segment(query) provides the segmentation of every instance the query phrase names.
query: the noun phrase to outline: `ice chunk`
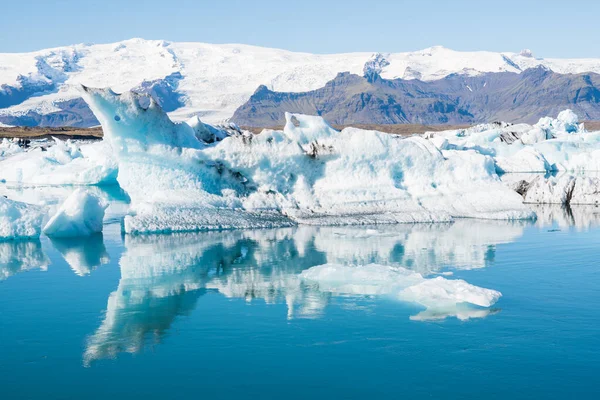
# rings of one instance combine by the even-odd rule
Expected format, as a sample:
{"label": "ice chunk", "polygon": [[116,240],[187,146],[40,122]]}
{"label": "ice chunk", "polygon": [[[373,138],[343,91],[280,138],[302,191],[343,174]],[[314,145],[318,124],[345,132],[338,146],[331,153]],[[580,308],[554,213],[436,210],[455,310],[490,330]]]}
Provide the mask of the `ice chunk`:
{"label": "ice chunk", "polygon": [[0,141],[0,161],[13,155],[24,151],[15,141],[17,140],[10,140],[5,138]]}
{"label": "ice chunk", "polygon": [[7,199],[0,195],[0,241],[14,239],[36,238],[40,236],[41,228],[44,216],[43,208],[32,205]]}
{"label": "ice chunk", "polygon": [[91,185],[116,183],[117,165],[112,155],[112,150],[105,141],[79,146],[73,142],[54,139],[55,144],[46,149],[38,147],[26,152],[20,152],[0,162],[0,180],[25,185]]}
{"label": "ice chunk", "polygon": [[464,308],[466,304],[481,307],[491,307],[501,296],[500,292],[471,285],[463,280],[450,280],[443,277],[427,278],[416,272],[400,267],[387,266],[374,264],[357,266],[351,266],[336,264],[325,264],[313,267],[303,272],[299,275],[307,281],[316,283],[320,290],[338,294],[369,295],[388,295],[404,301],[417,303],[425,307],[430,314],[437,315],[441,314],[435,311],[440,310],[446,315],[450,315],[449,310],[457,310],[453,314],[460,318],[475,315],[470,313],[458,312],[459,308]]}
{"label": "ice chunk", "polygon": [[297,142],[301,145],[305,145],[316,140],[329,138],[339,133],[339,132],[330,127],[321,117],[289,113],[285,112],[286,123],[284,127],[284,133],[289,139]]}
{"label": "ice chunk", "polygon": [[569,174],[563,174],[558,176],[545,178],[541,176],[537,177],[530,182],[524,197],[526,203],[573,205],[577,204],[586,205],[596,205],[600,204],[600,177],[594,176],[576,176]]}
{"label": "ice chunk", "polygon": [[[202,141],[206,143],[213,143],[224,139],[229,136],[229,132],[227,130],[215,127],[211,125],[203,123],[198,116],[195,116],[186,121],[186,124],[192,128],[197,139]],[[236,127],[238,131],[240,129]]]}
{"label": "ice chunk", "polygon": [[77,189],[70,195],[60,207],[55,215],[48,221],[43,230],[46,235],[54,237],[67,237],[88,236],[102,231],[103,220],[105,211],[107,204],[103,202],[100,198],[83,189]]}

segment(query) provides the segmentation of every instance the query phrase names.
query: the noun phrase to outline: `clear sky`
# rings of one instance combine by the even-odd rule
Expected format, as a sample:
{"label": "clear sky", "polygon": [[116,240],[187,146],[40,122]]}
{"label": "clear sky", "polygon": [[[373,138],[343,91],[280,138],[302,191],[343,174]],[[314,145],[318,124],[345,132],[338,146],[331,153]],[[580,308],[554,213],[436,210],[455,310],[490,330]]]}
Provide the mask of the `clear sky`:
{"label": "clear sky", "polygon": [[0,52],[22,52],[77,43],[107,43],[136,37],[177,41],[194,41],[214,43],[241,43],[318,53],[362,51],[396,52],[417,50],[435,45],[441,45],[458,50],[518,51],[529,47],[537,57],[600,57],[600,0],[518,0],[477,1],[471,0],[395,0],[303,0],[211,0],[102,0],[1,0],[0,5]]}

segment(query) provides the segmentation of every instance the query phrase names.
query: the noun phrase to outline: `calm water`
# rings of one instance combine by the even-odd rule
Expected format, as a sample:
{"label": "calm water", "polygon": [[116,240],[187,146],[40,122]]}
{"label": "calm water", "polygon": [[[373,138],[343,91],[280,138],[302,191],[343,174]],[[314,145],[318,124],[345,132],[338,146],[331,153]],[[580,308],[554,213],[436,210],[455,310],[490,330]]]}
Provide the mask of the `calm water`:
{"label": "calm water", "polygon": [[[130,237],[122,237],[118,223],[108,224],[103,235],[81,240],[0,243],[0,395],[2,399],[260,398],[293,399],[330,398],[479,398],[494,399],[557,398],[600,398],[600,234],[598,209],[577,210],[571,213],[556,208],[539,210],[540,219],[536,224],[462,220],[450,225],[404,225],[370,228],[310,228]],[[503,292],[503,298],[490,310],[466,310],[460,319],[450,313],[427,314],[420,306],[385,297],[337,296],[300,284],[297,277],[302,270],[325,263],[402,265],[432,277],[439,274]]]}

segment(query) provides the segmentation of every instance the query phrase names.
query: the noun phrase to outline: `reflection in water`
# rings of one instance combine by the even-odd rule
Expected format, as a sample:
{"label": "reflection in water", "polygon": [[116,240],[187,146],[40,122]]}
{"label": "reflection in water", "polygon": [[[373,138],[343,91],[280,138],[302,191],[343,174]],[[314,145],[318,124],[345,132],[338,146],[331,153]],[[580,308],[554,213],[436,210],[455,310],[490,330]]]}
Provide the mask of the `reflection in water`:
{"label": "reflection in water", "polygon": [[553,205],[534,205],[531,207],[536,213],[538,218],[535,224],[541,228],[556,226],[562,229],[572,227],[579,231],[586,231],[596,226],[600,225],[600,207],[593,205],[575,205],[571,206]]}
{"label": "reflection in water", "polygon": [[[178,316],[186,315],[193,311],[199,298],[210,291],[231,298],[240,298],[250,303],[255,301],[287,305],[287,318],[317,318],[323,315],[328,305],[338,295],[337,306],[364,311],[367,292],[334,290],[319,282],[309,281],[301,276],[304,271],[319,265],[367,266],[373,264],[405,269],[419,274],[429,282],[460,269],[484,268],[494,263],[497,245],[518,240],[526,226],[573,226],[581,230],[600,224],[600,211],[595,207],[536,206],[539,220],[515,222],[458,220],[451,224],[428,224],[380,226],[375,228],[355,227],[300,227],[269,230],[234,231],[124,237],[125,249],[119,261],[121,276],[117,289],[109,296],[104,318],[97,331],[88,337],[83,363],[88,365],[95,360],[115,357],[121,352],[137,353],[147,345],[160,342]],[[455,317],[460,319],[481,318],[498,311],[451,300],[460,290],[444,290],[450,301],[439,303],[432,297],[439,288],[436,283],[418,299],[394,296],[421,305],[422,309],[409,318],[420,321]],[[59,251],[77,275],[85,275],[109,259],[101,234],[87,238],[51,240],[51,244]],[[0,242],[0,281],[28,269],[46,269],[49,264],[39,241]]]}
{"label": "reflection in water", "polygon": [[34,241],[0,241],[0,281],[4,280],[20,272],[35,269],[47,270],[50,261],[44,253],[40,242],[36,240]]}
{"label": "reflection in water", "polygon": [[85,237],[69,238],[52,238],[50,239],[54,247],[58,250],[74,272],[80,276],[88,275],[93,270],[99,266],[111,262],[103,241],[103,236],[101,232],[93,235]]}
{"label": "reflection in water", "polygon": [[[178,316],[187,314],[194,309],[197,299],[208,291],[216,291],[230,298],[242,298],[249,302],[258,300],[268,303],[285,303],[288,307],[287,318],[315,318],[321,316],[334,295],[299,277],[301,272],[314,266],[329,263],[356,265],[372,263],[399,266],[427,275],[442,272],[445,266],[460,268],[482,268],[494,260],[496,244],[512,242],[521,235],[525,223],[465,220],[446,225],[398,225],[366,229],[362,227],[303,227],[268,230],[235,231],[125,237],[125,250],[120,260],[121,277],[117,290],[110,295],[104,320],[96,332],[89,337],[83,363],[89,365],[93,360],[114,357],[121,352],[137,353],[150,343],[158,343]],[[416,320],[438,319],[453,316],[463,319],[487,316],[491,311],[460,305],[450,309],[432,307],[412,318]]]}

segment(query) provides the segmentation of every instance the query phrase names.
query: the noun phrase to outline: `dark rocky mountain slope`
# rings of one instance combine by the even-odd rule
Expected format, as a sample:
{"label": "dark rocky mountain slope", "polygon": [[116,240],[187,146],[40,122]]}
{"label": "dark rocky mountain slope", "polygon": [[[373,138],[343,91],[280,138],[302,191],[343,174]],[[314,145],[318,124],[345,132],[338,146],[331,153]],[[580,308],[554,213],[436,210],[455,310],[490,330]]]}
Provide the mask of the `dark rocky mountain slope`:
{"label": "dark rocky mountain slope", "polygon": [[389,80],[383,79],[376,73],[370,72],[364,76],[341,73],[322,88],[313,91],[297,93],[275,92],[261,85],[247,102],[235,111],[232,121],[242,126],[259,127],[281,126],[284,122],[284,111],[322,116],[331,123],[339,125],[360,124],[392,124],[405,123],[428,124],[468,124],[501,120],[516,122],[536,122],[542,116],[554,116],[563,109],[571,108],[584,120],[600,120],[600,75],[592,73],[578,74],[559,74],[542,67],[525,70],[520,74],[508,72],[488,73],[472,77],[455,74],[436,81],[405,80],[401,79]]}

